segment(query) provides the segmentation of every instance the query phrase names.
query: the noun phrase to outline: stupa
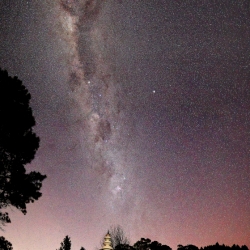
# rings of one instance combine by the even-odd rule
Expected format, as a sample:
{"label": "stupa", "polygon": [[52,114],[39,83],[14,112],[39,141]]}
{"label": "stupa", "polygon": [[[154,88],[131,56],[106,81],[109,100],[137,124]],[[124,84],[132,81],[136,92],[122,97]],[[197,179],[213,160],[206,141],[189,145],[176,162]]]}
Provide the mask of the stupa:
{"label": "stupa", "polygon": [[101,250],[113,250],[112,244],[111,237],[109,233],[109,231],[105,236],[104,238],[103,245]]}

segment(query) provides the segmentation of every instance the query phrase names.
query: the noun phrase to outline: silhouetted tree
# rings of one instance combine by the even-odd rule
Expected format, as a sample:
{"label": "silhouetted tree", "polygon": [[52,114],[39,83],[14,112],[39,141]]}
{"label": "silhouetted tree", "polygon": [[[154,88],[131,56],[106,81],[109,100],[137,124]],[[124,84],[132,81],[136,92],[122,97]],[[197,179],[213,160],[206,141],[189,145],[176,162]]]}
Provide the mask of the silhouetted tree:
{"label": "silhouetted tree", "polygon": [[65,236],[65,238],[64,238],[62,243],[61,241],[61,245],[59,249],[57,250],[71,250],[71,241],[69,236]]}
{"label": "silhouetted tree", "polygon": [[249,250],[247,246],[245,245],[244,244],[241,248],[241,250]]}
{"label": "silhouetted tree", "polygon": [[239,245],[235,245],[235,243],[232,247],[224,245],[224,244],[221,245],[217,242],[216,244],[203,247],[204,248],[200,248],[200,250],[248,250],[248,247],[245,245],[244,245],[240,247]]}
{"label": "silhouetted tree", "polygon": [[85,248],[83,247],[81,247],[80,250],[85,250]]}
{"label": "silhouetted tree", "polygon": [[153,242],[149,239],[141,238],[141,240],[136,242],[134,245],[134,248],[137,250],[172,250],[169,246],[165,245],[163,245],[160,243],[156,241],[153,241]]}
{"label": "silhouetted tree", "polygon": [[134,250],[136,249],[128,244],[120,244],[116,246],[115,249],[116,250]]}
{"label": "silhouetted tree", "polygon": [[125,235],[124,231],[120,225],[116,225],[118,226],[112,226],[109,230],[109,235],[110,233],[113,248],[116,249],[117,246],[120,245],[124,245],[124,248],[126,244],[127,245],[129,246],[129,241],[127,237]]}
{"label": "silhouetted tree", "polygon": [[[40,190],[42,185],[42,181],[47,177],[37,172],[26,173],[24,165],[32,161],[39,146],[39,139],[33,131],[32,129],[35,124],[35,121],[29,103],[31,97],[28,91],[22,83],[17,77],[10,77],[7,72],[0,69],[0,151],[0,210],[9,206],[13,206],[20,210],[24,214],[26,214],[26,204],[33,202],[41,196]],[[2,224],[11,222],[8,213],[0,212],[0,221]]]}
{"label": "silhouetted tree", "polygon": [[151,240],[147,238],[148,239],[142,238],[140,240],[136,242],[133,246],[136,250],[147,250],[149,249],[149,245],[151,242]]}
{"label": "silhouetted tree", "polygon": [[166,245],[162,245],[162,244],[156,241],[152,241],[154,242],[151,242],[149,246],[150,250],[171,250],[171,249],[170,247]]}
{"label": "silhouetted tree", "polygon": [[177,250],[199,250],[199,248],[197,246],[189,244],[189,245],[184,246],[182,245],[178,245]]}
{"label": "silhouetted tree", "polygon": [[172,250],[171,247],[170,247],[167,245],[162,245],[161,248],[161,250]]}
{"label": "silhouetted tree", "polygon": [[12,244],[8,241],[2,236],[0,238],[0,250],[12,250],[13,249]]}

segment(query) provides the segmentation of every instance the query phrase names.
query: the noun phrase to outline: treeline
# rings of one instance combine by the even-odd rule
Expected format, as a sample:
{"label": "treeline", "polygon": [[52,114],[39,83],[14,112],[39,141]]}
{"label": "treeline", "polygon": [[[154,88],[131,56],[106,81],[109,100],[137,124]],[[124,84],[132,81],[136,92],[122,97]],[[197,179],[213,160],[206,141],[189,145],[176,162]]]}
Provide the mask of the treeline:
{"label": "treeline", "polygon": [[[234,245],[230,247],[231,246],[227,246],[223,244],[221,245],[217,243],[215,245],[211,245],[199,248],[201,249],[199,250],[248,250],[248,247],[245,245],[244,245],[240,247],[239,245],[235,245],[234,243]],[[191,248],[190,250],[192,250]]]}
{"label": "treeline", "polygon": [[[146,238],[142,238],[133,245],[128,244],[128,241],[126,237],[126,243],[119,243],[119,242],[112,248],[115,250],[172,250],[172,248],[167,245],[159,243],[160,242],[154,241],[149,240],[151,239]],[[249,250],[247,246],[246,245],[240,246],[239,245],[227,246],[223,244],[221,246],[219,243],[215,243],[217,244],[205,246],[200,248],[196,246],[191,244],[183,246],[184,245],[179,245],[177,246],[177,250]],[[61,247],[57,250],[71,250],[71,241],[69,236],[66,236],[61,244]],[[80,250],[85,250],[85,248],[81,247]],[[112,242],[116,242],[113,239],[112,240]]]}
{"label": "treeline", "polygon": [[[113,249],[116,250],[172,250],[172,248],[167,245],[162,244],[156,241],[152,241],[149,239],[141,238],[140,240],[136,242],[133,246],[126,244],[122,244],[118,245]],[[223,244],[221,246],[219,243],[215,243],[217,244],[205,246],[200,248],[196,246],[191,244],[183,246],[184,245],[179,245],[177,246],[177,250],[249,250],[247,246],[246,245],[240,246],[239,245],[227,246]]]}

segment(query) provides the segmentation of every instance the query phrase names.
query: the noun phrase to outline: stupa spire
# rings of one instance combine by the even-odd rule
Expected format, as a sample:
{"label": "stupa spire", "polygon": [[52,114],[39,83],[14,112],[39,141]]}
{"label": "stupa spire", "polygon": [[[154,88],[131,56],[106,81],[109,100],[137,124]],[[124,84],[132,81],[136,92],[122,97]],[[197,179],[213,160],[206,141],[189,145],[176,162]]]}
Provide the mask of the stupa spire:
{"label": "stupa spire", "polygon": [[104,238],[103,245],[101,250],[113,250],[112,244],[111,237],[109,233],[109,231],[108,231]]}

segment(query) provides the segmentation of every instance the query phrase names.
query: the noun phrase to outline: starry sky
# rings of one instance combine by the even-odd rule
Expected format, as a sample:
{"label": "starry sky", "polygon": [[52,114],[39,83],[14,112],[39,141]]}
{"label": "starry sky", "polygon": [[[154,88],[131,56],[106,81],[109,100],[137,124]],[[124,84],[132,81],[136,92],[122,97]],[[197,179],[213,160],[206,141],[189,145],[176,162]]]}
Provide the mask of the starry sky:
{"label": "starry sky", "polygon": [[199,247],[217,243],[230,245],[235,244],[250,246],[250,39],[250,2],[246,0],[156,0],[0,0],[0,67],[7,70],[10,75],[19,77],[31,93],[31,105],[36,121],[35,131],[42,141],[35,158],[26,169],[30,171],[35,170],[47,175],[42,188],[43,195],[36,203],[28,205],[26,216],[14,208],[10,209],[11,224],[5,226],[2,235],[12,243],[15,250],[40,250],[57,249],[65,236],[70,235],[72,242],[72,250],[77,250],[82,246],[89,250],[100,248],[100,242],[110,226],[120,224],[132,244],[144,236],[176,249],[177,245],[195,244]]}

